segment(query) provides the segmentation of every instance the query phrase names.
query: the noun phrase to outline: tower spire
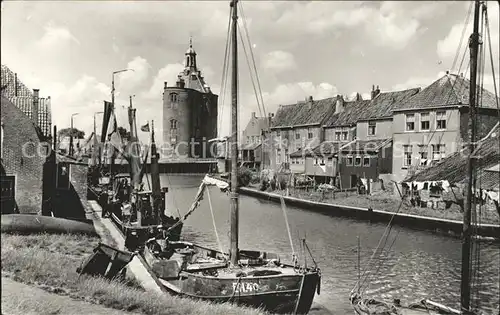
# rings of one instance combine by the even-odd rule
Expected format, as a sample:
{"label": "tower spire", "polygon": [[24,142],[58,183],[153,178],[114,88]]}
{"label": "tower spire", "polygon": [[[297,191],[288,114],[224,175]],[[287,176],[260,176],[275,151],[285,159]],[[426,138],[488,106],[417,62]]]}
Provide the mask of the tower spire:
{"label": "tower spire", "polygon": [[190,35],[189,43],[189,47],[192,48],[192,35]]}

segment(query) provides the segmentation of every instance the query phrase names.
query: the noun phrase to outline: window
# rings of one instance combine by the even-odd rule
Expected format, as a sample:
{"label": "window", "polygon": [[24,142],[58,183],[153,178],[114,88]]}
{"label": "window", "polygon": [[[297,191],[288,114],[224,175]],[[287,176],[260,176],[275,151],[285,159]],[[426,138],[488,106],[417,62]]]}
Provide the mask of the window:
{"label": "window", "polygon": [[427,146],[422,144],[423,145],[419,145],[419,151],[420,161],[420,165],[424,166],[427,165],[428,153],[428,148]]}
{"label": "window", "polygon": [[347,140],[348,136],[348,132],[346,131],[344,132],[342,132],[342,140]]}
{"label": "window", "polygon": [[319,160],[320,159],[316,158],[314,160],[314,165],[318,165],[319,164]]}
{"label": "window", "polygon": [[430,130],[430,115],[427,111],[427,113],[422,113],[420,114],[421,122],[421,131],[426,131]]}
{"label": "window", "polygon": [[170,102],[173,103],[177,103],[178,101],[178,94],[176,93],[170,93]]}
{"label": "window", "polygon": [[353,164],[353,158],[352,156],[348,156],[346,161],[346,165],[348,166],[352,166]]}
{"label": "window", "polygon": [[325,166],[325,162],[324,158],[321,158],[319,161],[319,165],[323,166],[324,164]]}
{"label": "window", "polygon": [[404,149],[403,166],[406,167],[411,166],[412,162],[412,146],[410,145],[404,145]]}
{"label": "window", "polygon": [[177,121],[175,119],[171,119],[170,122],[170,128],[171,144],[175,144],[177,140]]}
{"label": "window", "polygon": [[369,123],[368,121],[368,135],[375,135],[376,133],[376,122],[374,122],[370,121]]}
{"label": "window", "polygon": [[357,166],[361,166],[361,163],[362,161],[360,156],[356,156],[355,159],[355,164],[353,165]]}
{"label": "window", "polygon": [[415,127],[415,115],[413,114],[406,114],[406,131],[414,131]]}
{"label": "window", "polygon": [[310,130],[308,133],[308,139],[312,139],[313,138],[313,134]]}
{"label": "window", "polygon": [[340,140],[341,134],[341,132],[335,132],[335,140]]}
{"label": "window", "polygon": [[434,144],[436,145],[432,145],[433,151],[433,160],[440,160],[443,158],[445,158],[445,145],[443,144]]}
{"label": "window", "polygon": [[250,142],[250,136],[245,137],[247,138],[246,143],[249,144]]}
{"label": "window", "polygon": [[177,121],[175,119],[171,119],[170,122],[170,129],[177,129]]}
{"label": "window", "polygon": [[255,143],[255,136],[251,136],[251,143]]}
{"label": "window", "polygon": [[300,139],[300,133],[296,133],[295,135],[295,139]]}
{"label": "window", "polygon": [[330,156],[327,160],[327,164],[331,166],[332,164],[333,166],[333,158],[331,157]]}
{"label": "window", "polygon": [[436,129],[437,129],[441,130],[446,129],[446,112],[444,111],[440,111],[436,112]]}
{"label": "window", "polygon": [[281,162],[281,151],[282,150],[278,149],[276,151],[276,162],[279,163]]}
{"label": "window", "polygon": [[365,156],[364,158],[363,156],[363,166],[365,167],[369,167],[370,165],[370,157]]}

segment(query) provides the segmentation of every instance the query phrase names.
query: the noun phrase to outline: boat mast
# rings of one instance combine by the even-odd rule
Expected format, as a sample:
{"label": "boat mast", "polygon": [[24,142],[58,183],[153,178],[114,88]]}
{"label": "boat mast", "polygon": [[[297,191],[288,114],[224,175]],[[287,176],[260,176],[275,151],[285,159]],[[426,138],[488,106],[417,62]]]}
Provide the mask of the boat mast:
{"label": "boat mast", "polygon": [[232,46],[232,77],[231,86],[232,108],[231,114],[232,128],[231,162],[231,181],[230,210],[231,214],[230,239],[230,261],[232,265],[236,265],[238,262],[238,256],[239,252],[238,247],[239,226],[238,222],[239,218],[238,199],[238,194],[237,190],[238,186],[238,168],[237,170],[238,151],[238,80],[237,35],[237,0],[232,0],[230,6],[232,9],[232,36],[231,40]]}
{"label": "boat mast", "polygon": [[476,101],[477,73],[478,58],[479,38],[479,21],[480,1],[476,0],[475,5],[473,28],[473,32],[470,38],[469,44],[470,52],[470,80],[469,103],[470,136],[469,147],[469,154],[467,164],[467,179],[466,198],[464,207],[463,222],[462,257],[461,286],[461,311],[465,314],[470,314],[470,296],[471,256],[471,219],[472,201],[474,194],[473,189],[474,185],[473,181],[474,179],[473,174],[475,167],[475,159],[473,156],[475,150],[476,132]]}

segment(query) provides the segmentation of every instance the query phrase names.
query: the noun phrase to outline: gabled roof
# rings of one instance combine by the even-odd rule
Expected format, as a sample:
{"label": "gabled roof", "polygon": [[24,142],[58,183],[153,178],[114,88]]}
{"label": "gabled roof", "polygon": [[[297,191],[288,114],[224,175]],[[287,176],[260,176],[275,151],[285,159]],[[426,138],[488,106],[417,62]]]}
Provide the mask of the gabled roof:
{"label": "gabled roof", "polygon": [[288,105],[281,105],[275,115],[272,122],[272,128],[278,128],[289,127],[302,125],[312,125],[323,124],[325,120],[335,109],[336,97],[319,100],[313,100],[311,106],[306,102]]}
{"label": "gabled roof", "polygon": [[[446,180],[451,184],[459,183],[466,180],[467,174],[467,161],[469,152],[468,147],[447,157],[437,164],[406,178],[403,182],[420,181],[437,181]],[[500,159],[500,151],[498,143],[500,141],[498,133],[499,128],[497,125],[489,137],[479,142],[476,154],[475,155],[479,157],[481,169],[487,169],[497,164]]]}
{"label": "gabled roof", "polygon": [[326,127],[343,126],[351,125],[356,123],[362,113],[367,107],[371,100],[355,100],[353,101],[344,101],[344,110],[339,113],[332,112],[328,118],[326,119],[324,124]]}
{"label": "gabled roof", "polygon": [[341,151],[344,152],[366,152],[364,153],[372,152],[376,152],[388,144],[392,142],[391,138],[387,139],[367,140],[358,140],[343,147]]}
{"label": "gabled roof", "polygon": [[399,107],[403,104],[407,102],[407,100],[416,95],[419,95],[420,88],[407,89],[407,90],[387,92],[380,93],[362,110],[358,120],[366,120],[377,119],[390,118],[394,109]]}
{"label": "gabled roof", "polygon": [[[422,91],[401,104],[396,110],[403,110],[425,108],[447,107],[451,106],[462,105],[468,106],[469,101],[470,81],[464,77],[453,74],[446,74],[422,90]],[[496,98],[492,93],[483,88],[482,91],[482,102],[480,103],[480,107],[491,108],[496,108]]]}

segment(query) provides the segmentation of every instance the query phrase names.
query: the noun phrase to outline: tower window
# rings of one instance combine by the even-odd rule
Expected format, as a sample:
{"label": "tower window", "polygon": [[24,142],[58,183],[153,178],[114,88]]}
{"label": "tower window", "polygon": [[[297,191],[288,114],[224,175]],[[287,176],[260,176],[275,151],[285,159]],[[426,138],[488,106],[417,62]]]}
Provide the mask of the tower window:
{"label": "tower window", "polygon": [[177,121],[175,119],[171,119],[170,122],[170,128],[173,129],[177,129]]}
{"label": "tower window", "polygon": [[173,103],[177,103],[178,101],[178,94],[176,93],[170,93],[170,102]]}

